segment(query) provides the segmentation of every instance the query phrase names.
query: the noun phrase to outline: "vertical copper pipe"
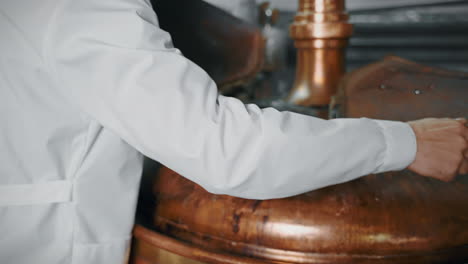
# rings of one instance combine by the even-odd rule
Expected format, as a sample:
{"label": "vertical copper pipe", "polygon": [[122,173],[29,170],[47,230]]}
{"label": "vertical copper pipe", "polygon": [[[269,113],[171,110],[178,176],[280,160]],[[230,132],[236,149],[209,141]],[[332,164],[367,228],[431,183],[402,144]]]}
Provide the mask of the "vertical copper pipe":
{"label": "vertical copper pipe", "polygon": [[352,25],[347,22],[349,17],[345,12],[345,5],[344,0],[299,0],[299,10],[293,23],[290,28],[290,35],[295,41],[295,45],[298,50],[297,57],[296,80],[287,100],[295,104],[306,106],[327,106],[330,102],[331,96],[335,94],[339,80],[343,75],[345,71],[345,58],[344,49],[346,48],[348,40],[352,33]]}

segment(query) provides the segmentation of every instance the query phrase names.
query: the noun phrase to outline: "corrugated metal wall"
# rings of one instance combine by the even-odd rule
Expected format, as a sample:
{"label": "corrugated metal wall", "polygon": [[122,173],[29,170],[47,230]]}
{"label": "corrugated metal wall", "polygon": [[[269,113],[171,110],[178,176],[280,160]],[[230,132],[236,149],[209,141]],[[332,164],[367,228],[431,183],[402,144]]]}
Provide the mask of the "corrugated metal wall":
{"label": "corrugated metal wall", "polygon": [[[374,9],[411,6],[417,5],[434,4],[441,4],[452,2],[465,2],[458,0],[346,0],[346,5],[348,9],[352,11]],[[299,0],[269,0],[268,2],[272,3],[275,7],[282,10],[291,11],[297,10]],[[255,0],[259,3],[265,2],[267,0]],[[225,1],[223,0],[211,0],[214,1]]]}
{"label": "corrugated metal wall", "polygon": [[[443,1],[443,3],[428,5],[370,10],[350,11],[351,21],[355,27],[355,31],[351,39],[347,54],[348,69],[350,70],[381,59],[387,55],[396,55],[422,63],[434,66],[455,70],[468,71],[468,1]],[[283,11],[279,26],[286,31],[294,16],[294,11]],[[290,68],[295,65],[294,47],[291,40],[289,51],[290,56],[289,60]]]}

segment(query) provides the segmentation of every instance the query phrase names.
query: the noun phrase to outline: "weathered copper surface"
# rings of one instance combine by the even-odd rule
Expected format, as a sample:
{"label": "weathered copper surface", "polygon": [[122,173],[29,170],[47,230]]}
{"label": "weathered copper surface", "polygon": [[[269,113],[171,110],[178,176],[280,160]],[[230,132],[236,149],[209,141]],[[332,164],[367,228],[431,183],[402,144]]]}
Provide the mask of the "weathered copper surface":
{"label": "weathered copper surface", "polygon": [[319,106],[328,105],[331,97],[336,93],[339,80],[343,75],[345,70],[344,53],[348,40],[352,33],[352,27],[348,22],[348,16],[345,12],[344,0],[300,0],[300,7],[293,23],[290,28],[290,35],[295,41],[295,45],[298,50],[297,56],[296,79],[290,94],[287,99],[290,102],[301,105],[310,106]]}
{"label": "weathered copper surface", "polygon": [[201,0],[153,0],[153,6],[158,15],[160,26],[171,34],[175,46],[182,51],[185,56],[207,71],[216,82],[221,90],[226,90],[233,86],[241,84],[250,80],[261,70],[264,57],[264,41],[260,29],[256,26],[243,21]]}
{"label": "weathered copper surface", "polygon": [[383,60],[359,69],[348,75],[342,80],[340,92],[333,107],[339,115],[349,117],[366,117],[407,121],[425,117],[468,117],[468,73],[457,72],[433,68],[396,57],[390,56]]}
{"label": "weathered copper surface", "polygon": [[[146,250],[141,250],[133,259],[143,258],[151,260],[148,248],[167,250],[181,256],[207,263],[463,263],[468,261],[468,175],[460,176],[453,182],[447,183],[419,176],[407,171],[370,175],[348,183],[333,186],[286,199],[259,201],[210,194],[197,185],[164,167],[154,179],[151,198],[143,201],[139,214],[149,222],[144,223],[150,230],[139,227],[135,228],[136,245],[146,244]],[[468,75],[429,68],[395,58],[390,58],[348,75],[345,79],[337,105],[338,110],[350,117],[359,117],[363,116],[388,119],[404,120],[434,116],[465,116],[468,112]]]}

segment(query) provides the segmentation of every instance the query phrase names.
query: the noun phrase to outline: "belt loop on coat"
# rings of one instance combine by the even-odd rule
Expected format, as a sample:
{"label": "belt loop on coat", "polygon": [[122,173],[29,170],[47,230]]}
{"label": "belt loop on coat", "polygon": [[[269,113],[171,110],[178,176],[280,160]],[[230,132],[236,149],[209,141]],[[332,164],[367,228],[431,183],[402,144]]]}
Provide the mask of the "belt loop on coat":
{"label": "belt loop on coat", "polygon": [[57,203],[61,203],[70,202],[72,199],[72,182],[64,180],[65,181],[56,181],[41,183],[14,185],[0,185],[0,206],[10,206],[33,205]]}

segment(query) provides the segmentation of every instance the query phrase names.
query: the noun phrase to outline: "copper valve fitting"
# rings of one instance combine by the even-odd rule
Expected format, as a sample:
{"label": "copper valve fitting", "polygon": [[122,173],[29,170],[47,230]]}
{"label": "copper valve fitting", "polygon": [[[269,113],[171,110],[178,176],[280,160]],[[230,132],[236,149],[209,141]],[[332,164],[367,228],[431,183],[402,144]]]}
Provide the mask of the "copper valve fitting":
{"label": "copper valve fitting", "polygon": [[349,17],[345,10],[345,5],[344,0],[299,0],[299,10],[290,29],[290,36],[294,39],[297,50],[297,60],[296,77],[295,82],[287,100],[292,103],[305,106],[325,106],[329,104],[332,96],[336,93],[337,86],[340,79],[344,74],[345,70],[345,50],[349,38],[352,34],[352,25],[347,22]]}

